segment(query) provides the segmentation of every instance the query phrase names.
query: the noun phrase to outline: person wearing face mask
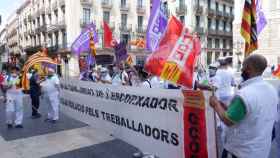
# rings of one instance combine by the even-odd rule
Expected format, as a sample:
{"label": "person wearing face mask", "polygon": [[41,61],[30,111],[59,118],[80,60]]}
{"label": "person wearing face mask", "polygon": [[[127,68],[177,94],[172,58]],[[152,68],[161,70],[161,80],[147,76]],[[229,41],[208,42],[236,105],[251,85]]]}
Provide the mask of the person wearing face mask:
{"label": "person wearing face mask", "polygon": [[58,77],[55,73],[54,69],[50,68],[48,70],[48,75],[45,81],[41,83],[42,89],[42,90],[49,104],[48,111],[47,119],[44,121],[48,122],[55,123],[58,121],[59,117],[59,86],[60,82]]}
{"label": "person wearing face mask", "polygon": [[11,70],[11,74],[8,75],[6,79],[4,85],[5,90],[6,88],[6,100],[7,98],[6,105],[6,119],[7,127],[10,128],[12,128],[14,124],[15,126],[15,128],[23,128],[22,124],[23,120],[23,94],[21,86],[21,81],[19,77],[19,68],[15,67],[14,66]]}
{"label": "person wearing face mask", "polygon": [[112,85],[129,85],[129,78],[127,72],[126,73],[124,63],[121,63],[117,64],[117,65],[113,67],[114,74],[112,80]]}
{"label": "person wearing face mask", "polygon": [[107,84],[112,84],[112,78],[110,76],[107,68],[102,67],[100,71],[100,77],[99,81],[102,83]]}
{"label": "person wearing face mask", "polygon": [[220,118],[224,123],[228,127],[225,134],[225,139],[224,150],[221,158],[235,157],[236,158],[268,158],[271,147],[272,129],[277,117],[277,113],[278,95],[276,89],[270,84],[263,80],[262,75],[267,66],[267,60],[261,55],[253,54],[246,58],[243,63],[242,74],[243,81],[241,84],[241,88],[237,91],[228,107],[224,106],[222,102],[219,101],[217,97],[213,96],[210,97],[210,105],[217,113]]}

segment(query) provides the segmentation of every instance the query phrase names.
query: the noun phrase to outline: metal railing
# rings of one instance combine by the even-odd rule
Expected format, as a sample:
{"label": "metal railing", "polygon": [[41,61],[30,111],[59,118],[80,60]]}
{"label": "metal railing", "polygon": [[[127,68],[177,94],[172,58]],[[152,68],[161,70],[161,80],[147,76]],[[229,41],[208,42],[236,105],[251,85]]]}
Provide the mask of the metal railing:
{"label": "metal railing", "polygon": [[110,9],[112,8],[112,1],[110,0],[102,0],[101,4],[103,8]]}
{"label": "metal railing", "polygon": [[132,31],[132,27],[130,24],[129,26],[124,24],[121,24],[119,28],[121,32],[128,32]]}
{"label": "metal railing", "polygon": [[59,0],[59,6],[64,6],[65,4],[65,0]]}
{"label": "metal railing", "polygon": [[176,7],[176,14],[179,15],[184,15],[187,11],[187,6],[185,4],[181,4],[181,5],[178,6],[180,7]]}
{"label": "metal railing", "polygon": [[144,14],[146,11],[145,6],[141,5],[138,5],[137,3],[137,13],[140,14]]}
{"label": "metal railing", "polygon": [[58,8],[58,5],[56,1],[55,0],[52,4],[52,9],[55,10]]}
{"label": "metal railing", "polygon": [[129,11],[129,6],[126,2],[125,4],[121,3],[120,4],[120,11],[127,12]]}
{"label": "metal railing", "polygon": [[91,6],[93,4],[92,1],[93,0],[80,0],[80,2],[82,5]]}

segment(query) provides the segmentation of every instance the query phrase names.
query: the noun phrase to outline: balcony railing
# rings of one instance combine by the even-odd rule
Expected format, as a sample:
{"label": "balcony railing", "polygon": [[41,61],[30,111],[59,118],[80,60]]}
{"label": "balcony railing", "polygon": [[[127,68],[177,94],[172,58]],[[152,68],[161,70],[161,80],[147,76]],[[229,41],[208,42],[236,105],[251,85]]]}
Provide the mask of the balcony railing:
{"label": "balcony railing", "polygon": [[58,8],[58,5],[56,1],[55,0],[52,4],[52,9],[55,10]]}
{"label": "balcony railing", "polygon": [[24,21],[23,19],[25,25],[27,25],[27,19],[28,18],[24,17]]}
{"label": "balcony railing", "polygon": [[30,15],[28,15],[28,22],[31,22],[32,20],[32,16]]}
{"label": "balcony railing", "polygon": [[45,14],[45,6],[41,6],[40,9],[40,14]]}
{"label": "balcony railing", "polygon": [[36,9],[35,14],[36,17],[40,17],[40,10],[38,9]]}
{"label": "balcony railing", "polygon": [[139,34],[145,34],[146,30],[145,27],[141,26],[139,26],[136,28],[136,32]]}
{"label": "balcony railing", "polygon": [[59,6],[65,6],[65,0],[59,0]]}
{"label": "balcony railing", "polygon": [[223,30],[218,30],[217,33],[218,35],[223,36],[225,35],[225,31]]}
{"label": "balcony railing", "polygon": [[183,15],[187,12],[187,8],[185,4],[181,4],[180,6],[176,8],[176,13],[178,16]]}
{"label": "balcony railing", "polygon": [[217,33],[215,29],[209,28],[208,30],[208,34],[211,35],[216,35]]}
{"label": "balcony railing", "polygon": [[230,18],[233,19],[234,19],[234,14],[232,13],[230,13]]}
{"label": "balcony railing", "polygon": [[39,34],[41,31],[40,32],[40,27],[37,27],[35,30],[35,34]]}
{"label": "balcony railing", "polygon": [[224,12],[223,16],[226,18],[230,18],[230,13]]}
{"label": "balcony railing", "polygon": [[200,4],[196,4],[194,8],[195,8],[196,14],[202,14],[203,10],[203,8]]}
{"label": "balcony railing", "polygon": [[29,30],[28,32],[30,36],[31,36],[35,35],[35,31],[33,30]]}
{"label": "balcony railing", "polygon": [[128,12],[129,11],[129,7],[128,4],[120,4],[120,11],[124,12]]}
{"label": "balcony railing", "polygon": [[141,5],[137,5],[137,13],[140,14],[145,14],[146,10],[145,11],[145,6]]}
{"label": "balcony railing", "polygon": [[102,3],[101,1],[102,8],[107,9],[112,9],[112,1],[110,0],[102,0]]}
{"label": "balcony railing", "polygon": [[219,10],[216,12],[216,14],[218,17],[222,17],[223,16],[223,12]]}
{"label": "balcony railing", "polygon": [[207,12],[208,10],[208,16],[214,16],[215,14],[215,10],[211,8],[208,8]]}
{"label": "balcony railing", "polygon": [[128,26],[124,24],[121,24],[119,28],[120,31],[123,32],[131,32],[132,30],[132,26],[130,26],[132,25]]}
{"label": "balcony railing", "polygon": [[84,19],[81,19],[80,22],[80,26],[83,27],[84,27],[91,23],[92,22]]}
{"label": "balcony railing", "polygon": [[57,24],[57,26],[61,29],[66,27],[65,19],[61,19],[63,20],[59,20]]}
{"label": "balcony railing", "polygon": [[195,29],[196,32],[200,34],[204,34],[204,28],[203,28],[199,26],[198,25]]}
{"label": "balcony railing", "polygon": [[92,0],[80,0],[81,5],[88,6],[92,6],[93,2],[92,4]]}
{"label": "balcony railing", "polygon": [[225,36],[233,36],[233,33],[229,31],[230,32],[226,31],[224,32]]}
{"label": "balcony railing", "polygon": [[51,7],[49,6],[48,5],[45,9],[45,13],[47,14],[51,14]]}

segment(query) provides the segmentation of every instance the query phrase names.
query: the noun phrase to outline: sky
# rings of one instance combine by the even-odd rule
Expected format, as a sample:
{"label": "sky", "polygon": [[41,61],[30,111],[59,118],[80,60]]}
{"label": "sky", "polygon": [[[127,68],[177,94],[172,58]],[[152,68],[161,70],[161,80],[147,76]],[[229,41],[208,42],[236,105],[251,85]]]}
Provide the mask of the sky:
{"label": "sky", "polygon": [[0,29],[2,29],[4,25],[7,21],[6,20],[11,14],[16,12],[16,9],[26,0],[0,0],[0,14],[2,17],[2,23],[0,27]]}

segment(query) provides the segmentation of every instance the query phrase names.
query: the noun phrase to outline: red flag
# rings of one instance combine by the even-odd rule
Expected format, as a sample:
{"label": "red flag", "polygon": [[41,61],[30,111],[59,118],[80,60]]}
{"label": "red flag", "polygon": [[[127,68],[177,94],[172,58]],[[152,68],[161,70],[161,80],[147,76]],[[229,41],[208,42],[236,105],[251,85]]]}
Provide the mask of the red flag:
{"label": "red flag", "polygon": [[112,32],[108,24],[104,21],[103,23],[104,29],[104,47],[107,48],[111,48],[112,46],[112,44],[111,43],[113,38],[112,37]]}
{"label": "red flag", "polygon": [[199,39],[195,36],[192,36],[186,28],[183,28],[183,25],[174,17],[172,17],[168,25],[167,30],[163,38],[160,43],[159,48],[156,52],[150,55],[145,65],[145,69],[149,72],[163,79],[171,82],[176,84],[191,88],[193,84],[193,74],[194,66],[196,62],[196,59],[199,53],[201,48]]}

